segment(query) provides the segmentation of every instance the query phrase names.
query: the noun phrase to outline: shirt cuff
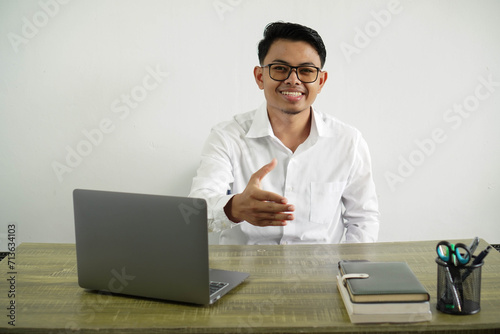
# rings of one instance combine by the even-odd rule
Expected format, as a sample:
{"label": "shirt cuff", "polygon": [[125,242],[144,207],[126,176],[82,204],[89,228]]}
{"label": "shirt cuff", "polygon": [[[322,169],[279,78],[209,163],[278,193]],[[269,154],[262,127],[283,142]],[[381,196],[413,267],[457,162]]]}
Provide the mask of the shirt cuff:
{"label": "shirt cuff", "polygon": [[223,230],[227,230],[239,224],[235,223],[230,220],[225,213],[224,208],[228,202],[235,194],[230,194],[232,195],[227,195],[220,197],[217,201],[212,207],[208,215],[208,232],[222,232]]}

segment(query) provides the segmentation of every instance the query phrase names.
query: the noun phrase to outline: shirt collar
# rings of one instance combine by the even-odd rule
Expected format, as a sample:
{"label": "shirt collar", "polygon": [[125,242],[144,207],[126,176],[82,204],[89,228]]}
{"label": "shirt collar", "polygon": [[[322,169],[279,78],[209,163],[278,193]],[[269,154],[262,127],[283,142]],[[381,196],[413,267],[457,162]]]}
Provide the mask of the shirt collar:
{"label": "shirt collar", "polygon": [[[263,103],[256,111],[252,124],[247,132],[246,137],[251,138],[259,138],[269,136],[274,136],[274,132],[270,123],[267,111],[267,104]],[[329,136],[329,132],[321,113],[315,110],[314,107],[311,107],[313,111],[312,115],[311,130],[310,136],[318,136],[320,137]]]}
{"label": "shirt collar", "polygon": [[330,127],[327,125],[326,120],[325,114],[319,111],[314,109],[312,106],[313,114],[311,129],[312,134],[314,130],[315,131],[318,137],[331,137],[333,134]]}
{"label": "shirt collar", "polygon": [[269,119],[267,111],[267,104],[263,103],[256,111],[253,121],[245,137],[252,138],[257,138],[269,136],[274,136],[273,130],[271,125]]}

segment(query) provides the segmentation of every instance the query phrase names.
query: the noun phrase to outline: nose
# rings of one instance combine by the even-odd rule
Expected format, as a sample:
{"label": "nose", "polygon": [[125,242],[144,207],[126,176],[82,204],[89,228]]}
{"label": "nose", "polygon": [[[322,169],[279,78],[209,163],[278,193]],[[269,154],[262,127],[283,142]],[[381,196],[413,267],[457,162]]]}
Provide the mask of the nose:
{"label": "nose", "polygon": [[288,77],[285,81],[285,83],[296,84],[300,84],[301,82],[298,77],[298,75],[297,68],[292,68],[291,71],[290,75]]}

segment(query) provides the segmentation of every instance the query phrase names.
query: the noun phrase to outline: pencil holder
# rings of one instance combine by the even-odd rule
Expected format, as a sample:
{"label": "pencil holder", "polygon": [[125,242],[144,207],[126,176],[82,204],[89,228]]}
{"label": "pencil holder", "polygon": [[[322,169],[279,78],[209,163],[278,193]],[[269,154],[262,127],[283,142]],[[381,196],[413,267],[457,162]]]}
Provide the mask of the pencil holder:
{"label": "pencil holder", "polygon": [[463,315],[469,315],[474,314],[480,311],[481,270],[483,262],[474,265],[458,266],[451,265],[444,262],[438,257],[435,262],[438,264],[437,273],[437,309],[442,312],[450,314]]}

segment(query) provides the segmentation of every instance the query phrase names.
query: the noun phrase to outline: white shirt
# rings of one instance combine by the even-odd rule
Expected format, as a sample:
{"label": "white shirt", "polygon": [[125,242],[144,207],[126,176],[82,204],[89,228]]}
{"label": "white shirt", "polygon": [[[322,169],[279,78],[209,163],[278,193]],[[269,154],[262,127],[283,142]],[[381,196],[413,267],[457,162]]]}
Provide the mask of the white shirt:
{"label": "white shirt", "polygon": [[[220,244],[281,244],[306,243],[373,242],[377,240],[379,227],[378,216],[378,203],[372,176],[370,156],[367,145],[358,130],[339,121],[333,117],[313,109],[310,136],[292,153],[274,134],[267,113],[265,103],[259,109],[235,116],[233,120],[219,124],[213,128],[203,149],[201,163],[192,184],[190,197],[205,198],[208,206],[208,231],[220,232]],[[244,190],[252,174],[270,162],[273,158],[277,158],[279,164],[261,181],[262,189],[282,195],[295,207],[294,220],[288,222],[287,226],[257,227],[246,222],[232,223],[225,214],[224,207],[232,196]]]}

